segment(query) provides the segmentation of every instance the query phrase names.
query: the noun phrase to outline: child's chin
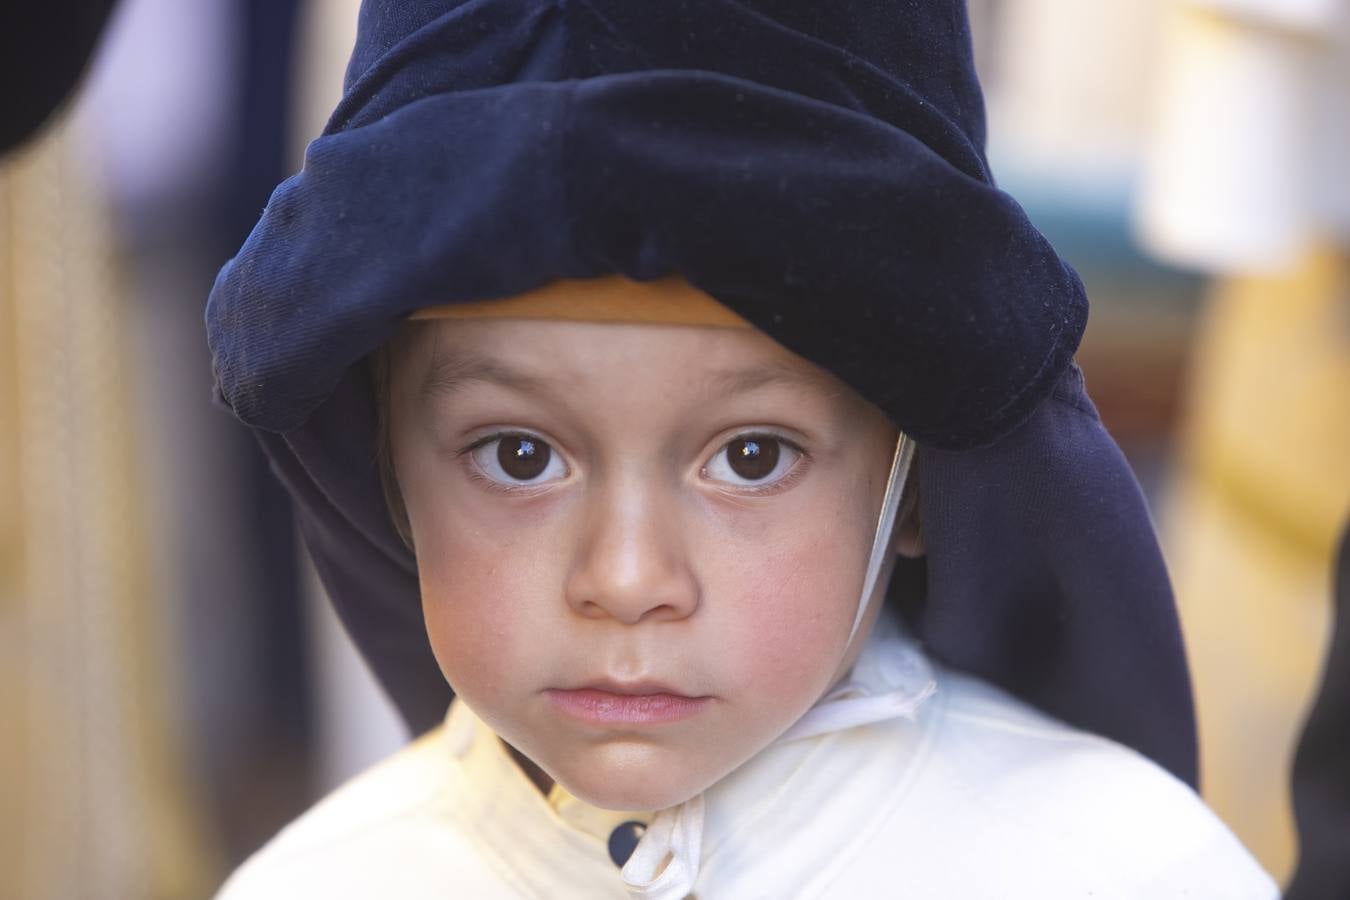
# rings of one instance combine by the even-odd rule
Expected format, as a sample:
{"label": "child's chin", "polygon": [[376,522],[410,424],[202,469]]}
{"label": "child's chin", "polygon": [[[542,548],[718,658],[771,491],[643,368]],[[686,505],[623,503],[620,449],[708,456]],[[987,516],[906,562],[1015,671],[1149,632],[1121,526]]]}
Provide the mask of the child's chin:
{"label": "child's chin", "polygon": [[598,766],[579,773],[560,773],[555,779],[573,795],[592,806],[616,811],[656,811],[680,804],[705,790],[715,781],[691,772],[675,772],[668,766],[659,766],[652,770],[644,766],[625,765],[612,767]]}

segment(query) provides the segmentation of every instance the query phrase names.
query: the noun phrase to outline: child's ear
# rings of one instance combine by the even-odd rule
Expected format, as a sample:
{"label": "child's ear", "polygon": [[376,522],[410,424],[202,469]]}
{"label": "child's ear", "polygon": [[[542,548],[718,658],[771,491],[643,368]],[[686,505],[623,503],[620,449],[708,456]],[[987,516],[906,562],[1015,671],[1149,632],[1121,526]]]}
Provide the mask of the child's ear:
{"label": "child's ear", "polygon": [[898,511],[893,543],[895,552],[901,556],[908,558],[918,558],[924,556],[926,551],[921,528],[917,472],[912,469],[909,475],[910,482],[907,486]]}

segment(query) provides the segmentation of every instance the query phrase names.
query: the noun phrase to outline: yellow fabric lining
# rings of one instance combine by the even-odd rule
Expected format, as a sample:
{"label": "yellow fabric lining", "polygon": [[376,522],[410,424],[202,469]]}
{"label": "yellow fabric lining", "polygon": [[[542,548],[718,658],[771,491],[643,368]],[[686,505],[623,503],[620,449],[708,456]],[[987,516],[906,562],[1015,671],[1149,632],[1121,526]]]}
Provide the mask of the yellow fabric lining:
{"label": "yellow fabric lining", "polygon": [[505,298],[440,305],[417,311],[409,317],[414,320],[496,318],[537,319],[602,322],[662,324],[750,328],[751,324],[707,294],[676,275],[648,282],[639,282],[620,275],[609,275],[591,279],[560,279],[537,289]]}

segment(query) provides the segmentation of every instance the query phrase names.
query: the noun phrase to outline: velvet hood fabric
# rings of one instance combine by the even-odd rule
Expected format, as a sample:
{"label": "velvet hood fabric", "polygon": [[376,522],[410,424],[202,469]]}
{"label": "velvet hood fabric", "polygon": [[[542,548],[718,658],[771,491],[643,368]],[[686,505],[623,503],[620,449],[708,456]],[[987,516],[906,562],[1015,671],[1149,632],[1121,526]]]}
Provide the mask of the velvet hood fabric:
{"label": "velvet hood fabric", "polygon": [[962,8],[955,4],[572,0],[479,0],[464,2],[366,2],[345,97],[306,155],[304,170],[278,188],[253,235],[219,277],[208,311],[217,376],[229,405],[248,424],[280,432],[301,426],[351,363],[388,335],[403,316],[424,306],[516,294],[554,280],[620,273],[640,281],[678,272],[789,348],[822,364],[873,400],[915,439],[948,447],[987,443],[1024,420],[1070,361],[1086,318],[1082,286],[1009,197],[993,187],[983,155],[983,116]]}
{"label": "velvet hood fabric", "polygon": [[410,313],[425,306],[514,295],[556,280],[618,273],[640,281],[678,273],[790,349],[846,380],[920,443],[921,511],[929,550],[922,603],[905,610],[935,656],[996,682],[1063,719],[1135,747],[1194,784],[1195,742],[1188,677],[1168,581],[1136,482],[1097,419],[1071,360],[1087,317],[1082,283],[993,181],[984,157],[983,109],[962,2],[789,2],[578,0],[366,0],[343,99],[297,175],[278,187],[250,238],[217,277],[206,312],[220,399],[257,432],[293,495],[322,578],[355,639],[415,730],[435,725],[449,696],[423,635],[414,562],[389,523],[373,462],[374,410],[363,359]]}

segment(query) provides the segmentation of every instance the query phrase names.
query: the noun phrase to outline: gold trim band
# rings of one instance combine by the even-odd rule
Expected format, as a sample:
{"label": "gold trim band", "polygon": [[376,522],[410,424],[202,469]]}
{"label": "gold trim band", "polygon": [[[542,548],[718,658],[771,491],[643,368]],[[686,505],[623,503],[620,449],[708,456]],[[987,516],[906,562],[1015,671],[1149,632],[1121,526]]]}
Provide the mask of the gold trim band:
{"label": "gold trim band", "polygon": [[665,324],[749,328],[751,324],[710,296],[678,275],[641,283],[619,274],[589,279],[560,279],[528,292],[499,299],[446,304],[425,308],[410,315],[412,320],[493,318],[542,319],[599,322]]}

